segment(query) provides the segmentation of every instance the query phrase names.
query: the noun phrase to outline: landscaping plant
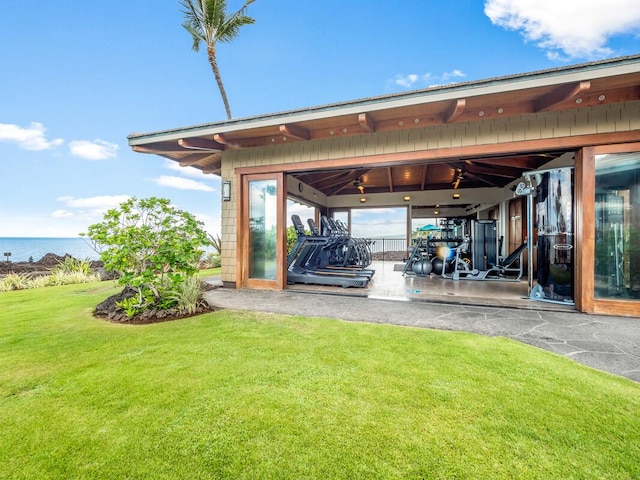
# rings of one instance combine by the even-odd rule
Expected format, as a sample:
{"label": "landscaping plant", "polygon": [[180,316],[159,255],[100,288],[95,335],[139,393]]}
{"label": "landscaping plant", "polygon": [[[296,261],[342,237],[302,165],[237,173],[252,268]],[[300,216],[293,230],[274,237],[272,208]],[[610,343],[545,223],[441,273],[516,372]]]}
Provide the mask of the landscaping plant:
{"label": "landscaping plant", "polygon": [[173,207],[169,200],[155,197],[145,199],[132,198],[122,203],[119,207],[108,211],[101,222],[90,226],[86,235],[93,241],[106,270],[118,272],[119,277],[117,281],[121,285],[131,287],[137,291],[137,296],[124,302],[122,306],[130,317],[148,309],[154,308],[167,309],[176,305],[176,301],[172,299],[172,295],[183,290],[182,284],[197,273],[199,260],[203,254],[203,248],[211,243],[203,227],[203,223],[199,221],[191,214]]}

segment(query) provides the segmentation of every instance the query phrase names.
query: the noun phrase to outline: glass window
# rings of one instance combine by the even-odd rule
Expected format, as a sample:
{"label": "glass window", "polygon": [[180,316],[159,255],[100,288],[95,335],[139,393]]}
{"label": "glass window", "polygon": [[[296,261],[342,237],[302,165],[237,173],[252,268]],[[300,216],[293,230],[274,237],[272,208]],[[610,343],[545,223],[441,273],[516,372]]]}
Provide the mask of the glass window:
{"label": "glass window", "polygon": [[276,280],[276,250],[277,232],[276,228],[277,216],[277,180],[271,180],[249,181],[249,278]]}
{"label": "glass window", "polygon": [[640,299],[640,152],[596,155],[595,242],[595,267],[594,298],[627,299]]}

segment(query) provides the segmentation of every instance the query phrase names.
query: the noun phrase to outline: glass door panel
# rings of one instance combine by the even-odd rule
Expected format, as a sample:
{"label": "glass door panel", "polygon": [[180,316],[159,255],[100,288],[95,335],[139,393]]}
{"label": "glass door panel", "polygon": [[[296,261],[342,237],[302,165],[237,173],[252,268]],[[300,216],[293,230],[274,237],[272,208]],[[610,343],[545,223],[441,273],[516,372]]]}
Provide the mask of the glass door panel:
{"label": "glass door panel", "polygon": [[595,215],[594,298],[601,299],[640,300],[640,152],[596,155]]}
{"label": "glass door panel", "polygon": [[249,260],[248,267],[250,279],[276,280],[277,266],[276,252],[277,244],[277,181],[272,179],[249,181],[248,201],[249,215],[248,221],[249,233],[248,245],[249,251]]}

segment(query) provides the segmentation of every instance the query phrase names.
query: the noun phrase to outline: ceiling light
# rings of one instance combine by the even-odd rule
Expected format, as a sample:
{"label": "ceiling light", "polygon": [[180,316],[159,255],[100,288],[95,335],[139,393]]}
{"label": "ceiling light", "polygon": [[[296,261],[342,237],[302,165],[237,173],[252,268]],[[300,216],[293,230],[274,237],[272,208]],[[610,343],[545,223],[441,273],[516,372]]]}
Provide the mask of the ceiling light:
{"label": "ceiling light", "polygon": [[460,194],[458,193],[453,193],[452,196],[453,199],[458,199],[460,198]]}
{"label": "ceiling light", "polygon": [[407,195],[403,197],[403,200],[406,202],[410,201],[411,197]]}
{"label": "ceiling light", "polygon": [[359,203],[364,203],[366,202],[366,198],[365,197],[361,197],[359,201],[361,202]]}

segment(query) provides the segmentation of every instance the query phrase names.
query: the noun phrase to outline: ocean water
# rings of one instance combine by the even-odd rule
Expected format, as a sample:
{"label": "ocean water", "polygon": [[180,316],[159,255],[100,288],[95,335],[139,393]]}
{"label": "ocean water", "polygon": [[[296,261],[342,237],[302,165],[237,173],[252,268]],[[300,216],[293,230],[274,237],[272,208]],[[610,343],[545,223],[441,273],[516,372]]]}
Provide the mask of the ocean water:
{"label": "ocean water", "polygon": [[[61,256],[68,254],[78,259],[99,260],[99,254],[92,249],[90,240],[82,238],[51,238],[7,237],[0,237],[0,261],[6,261],[8,257],[10,262],[24,262],[29,261],[30,257],[33,261],[39,261],[42,257],[48,253],[52,253]],[[9,257],[4,254],[11,253]]]}

